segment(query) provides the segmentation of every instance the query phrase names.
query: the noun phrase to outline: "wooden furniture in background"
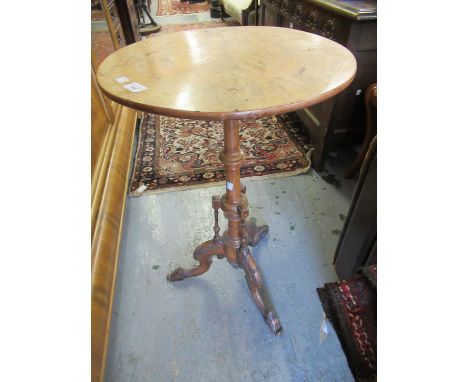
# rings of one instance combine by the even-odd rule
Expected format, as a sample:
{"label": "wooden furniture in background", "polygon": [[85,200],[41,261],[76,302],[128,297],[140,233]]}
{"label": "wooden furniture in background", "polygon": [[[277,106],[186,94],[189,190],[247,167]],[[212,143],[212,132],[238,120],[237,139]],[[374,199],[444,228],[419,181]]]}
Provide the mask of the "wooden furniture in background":
{"label": "wooden furniture in background", "polygon": [[125,27],[123,28],[126,39],[128,45],[141,40],[141,36],[139,30],[139,23],[138,14],[135,7],[134,0],[115,0],[119,11],[120,17]]}
{"label": "wooden furniture in background", "polygon": [[[339,93],[351,83],[356,71],[356,60],[348,50],[333,41],[312,34],[290,29],[267,27],[229,27],[162,34],[115,52],[102,63],[97,74],[98,83],[106,94],[116,102],[139,110],[168,116],[201,120],[224,120],[224,149],[220,154],[220,160],[224,164],[226,173],[226,192],[222,197],[214,196],[211,203],[215,214],[214,238],[196,247],[193,257],[201,263],[197,268],[186,270],[179,268],[168,276],[168,281],[176,281],[203,274],[210,268],[212,257],[226,258],[231,265],[243,268],[252,297],[267,323],[276,335],[281,331],[281,325],[272,307],[265,304],[262,277],[248,246],[254,246],[262,239],[268,230],[268,226],[257,227],[253,221],[246,221],[249,213],[247,197],[240,181],[240,168],[245,156],[240,149],[239,120],[274,115],[294,111],[323,101]],[[218,211],[220,207],[228,221],[228,229],[220,237],[218,222]],[[114,79],[126,75],[133,83],[133,88],[141,91],[132,92]]]}
{"label": "wooden furniture in background", "polygon": [[356,77],[352,84],[344,91],[332,100],[298,112],[299,116],[308,128],[315,148],[312,163],[317,170],[321,170],[327,153],[333,145],[341,142],[347,134],[361,130],[364,125],[364,110],[363,93],[366,88],[377,80],[377,42],[376,38],[377,28],[377,0],[262,0],[260,7],[260,25],[278,26],[297,29],[315,33],[338,42],[348,48],[354,55],[358,63]]}
{"label": "wooden furniture in background", "polygon": [[372,140],[377,133],[377,125],[376,121],[377,115],[377,84],[372,84],[366,91],[365,95],[366,117],[366,130],[364,140],[361,147],[360,151],[355,160],[346,174],[345,178],[352,178],[357,170],[361,167]]}
{"label": "wooden furniture in background", "polygon": [[249,17],[251,13],[255,11],[255,1],[261,1],[259,0],[219,0],[220,7],[221,11],[221,21],[225,21],[223,15],[227,14],[235,19],[239,24],[243,26],[252,25],[256,25],[256,21],[255,17],[249,24]]}
{"label": "wooden furniture in background", "polygon": [[101,0],[103,8],[105,12],[109,28],[114,44],[115,49],[128,45],[141,40],[141,38],[138,27],[139,24],[137,11],[136,11],[133,0]]}
{"label": "wooden furniture in background", "polygon": [[365,158],[354,192],[350,208],[343,226],[343,229],[338,242],[334,258],[335,270],[340,279],[344,279],[353,276],[359,267],[367,265],[377,264],[377,137],[374,137]]}
{"label": "wooden furniture in background", "polygon": [[[136,10],[138,22],[138,28],[140,35],[145,36],[149,34],[154,33],[160,30],[162,28],[156,22],[151,15],[149,9],[143,0],[134,0],[134,5]],[[149,18],[150,22],[149,24],[146,24],[145,19],[145,14]]]}
{"label": "wooden furniture in background", "polygon": [[113,43],[115,51],[116,50],[122,47],[126,46],[126,42],[119,14],[114,0],[101,0],[102,7],[105,13],[109,32]]}
{"label": "wooden furniture in background", "polygon": [[136,121],[136,111],[112,102],[103,95],[97,84],[95,72],[95,64],[92,62],[91,81],[91,183],[92,190],[91,211],[91,268],[92,290],[91,300],[92,306],[92,328],[92,382],[102,382],[104,378],[107,349],[111,319],[112,306],[117,269],[120,238],[122,229],[129,173]]}

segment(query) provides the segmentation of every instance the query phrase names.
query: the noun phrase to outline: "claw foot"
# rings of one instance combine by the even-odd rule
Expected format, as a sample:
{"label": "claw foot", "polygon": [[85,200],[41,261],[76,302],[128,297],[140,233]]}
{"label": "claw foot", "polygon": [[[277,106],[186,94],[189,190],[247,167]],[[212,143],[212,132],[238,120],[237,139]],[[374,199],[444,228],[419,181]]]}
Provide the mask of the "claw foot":
{"label": "claw foot", "polygon": [[248,240],[248,244],[251,246],[255,246],[261,241],[267,239],[269,231],[269,229],[268,225],[264,225],[258,226],[257,227],[256,220],[257,219],[251,218],[246,222],[246,228]]}
{"label": "claw foot", "polygon": [[280,335],[282,331],[282,326],[279,320],[274,313],[270,311],[265,318],[265,320],[275,335]]}
{"label": "claw foot", "polygon": [[184,272],[183,268],[178,268],[168,275],[167,276],[167,280],[170,282],[172,282],[184,280]]}

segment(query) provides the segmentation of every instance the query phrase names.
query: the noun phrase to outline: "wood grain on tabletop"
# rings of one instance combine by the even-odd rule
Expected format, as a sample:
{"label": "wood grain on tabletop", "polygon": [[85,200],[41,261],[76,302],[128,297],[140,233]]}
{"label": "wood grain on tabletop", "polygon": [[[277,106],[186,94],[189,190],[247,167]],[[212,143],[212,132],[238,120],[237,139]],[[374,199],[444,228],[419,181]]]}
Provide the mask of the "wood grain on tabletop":
{"label": "wood grain on tabletop", "polygon": [[[339,93],[353,80],[356,70],[356,59],[346,48],[332,41],[314,34],[292,29],[272,27],[228,27],[170,33],[157,35],[121,49],[106,58],[99,68],[97,75],[99,84],[107,95],[117,102],[135,109],[169,116],[198,119],[217,120],[255,118],[297,110],[323,101]],[[135,94],[123,86],[135,82],[148,88]],[[127,77],[129,81],[121,84],[115,80],[120,77]]]}

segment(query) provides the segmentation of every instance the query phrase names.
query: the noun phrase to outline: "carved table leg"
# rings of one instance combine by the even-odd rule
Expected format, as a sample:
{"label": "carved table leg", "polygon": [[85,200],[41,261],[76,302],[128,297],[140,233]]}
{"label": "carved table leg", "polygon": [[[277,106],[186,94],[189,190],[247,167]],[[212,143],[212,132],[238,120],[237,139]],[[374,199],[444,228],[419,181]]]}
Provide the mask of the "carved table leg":
{"label": "carved table leg", "polygon": [[193,256],[195,260],[199,261],[200,265],[192,269],[186,270],[182,268],[178,268],[171,273],[167,277],[168,281],[174,282],[175,281],[180,281],[186,278],[195,277],[203,274],[209,270],[211,266],[212,260],[212,256],[218,256],[218,258],[222,257],[224,253],[224,246],[222,241],[217,241],[210,240],[199,245],[195,250]]}
{"label": "carved table leg", "polygon": [[[246,232],[248,239],[248,245],[254,247],[262,240],[266,239],[267,235],[268,235],[269,229],[268,225],[257,226],[256,219],[252,218],[248,220],[245,225]],[[243,184],[241,184],[241,190],[242,194],[246,195],[246,186]],[[247,205],[245,209],[249,208]]]}
{"label": "carved table leg", "polygon": [[245,272],[248,286],[255,304],[262,314],[265,320],[275,335],[279,335],[282,330],[281,324],[275,312],[268,306],[264,303],[263,288],[263,279],[255,261],[251,254],[247,244],[248,242],[247,230],[245,222],[245,219],[248,215],[248,210],[242,210],[240,205],[238,208],[239,215],[241,219],[241,226],[242,236],[241,245],[238,252],[238,260]]}
{"label": "carved table leg", "polygon": [[219,196],[216,195],[212,197],[212,206],[214,210],[215,224],[213,228],[214,234],[213,239],[203,243],[196,248],[193,255],[195,260],[199,261],[200,265],[192,269],[186,270],[182,268],[178,268],[166,277],[169,282],[180,281],[186,278],[195,277],[205,273],[209,270],[212,262],[212,256],[216,255],[219,259],[224,257],[224,245],[219,233],[220,229],[218,223],[218,211],[221,205]]}
{"label": "carved table leg", "polygon": [[267,235],[268,235],[269,229],[268,225],[257,226],[255,219],[251,218],[246,223],[246,233],[248,240],[248,245],[254,247],[261,241],[265,239],[266,239]]}

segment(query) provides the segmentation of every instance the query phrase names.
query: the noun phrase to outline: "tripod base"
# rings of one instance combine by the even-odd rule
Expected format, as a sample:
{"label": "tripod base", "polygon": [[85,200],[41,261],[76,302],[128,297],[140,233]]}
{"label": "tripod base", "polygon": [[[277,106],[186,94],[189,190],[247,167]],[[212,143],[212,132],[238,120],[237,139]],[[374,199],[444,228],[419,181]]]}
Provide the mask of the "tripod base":
{"label": "tripod base", "polygon": [[[235,268],[243,268],[248,286],[252,297],[257,307],[272,331],[275,335],[279,335],[283,329],[275,311],[271,308],[263,287],[263,279],[255,260],[251,254],[248,245],[255,246],[261,241],[266,239],[269,229],[267,225],[257,226],[256,221],[252,218],[246,223],[245,218],[248,213],[247,209],[239,213],[242,224],[243,239],[241,245],[236,251],[236,260],[234,263],[230,262]],[[213,255],[220,259],[225,259],[228,245],[219,234],[218,217],[218,209],[221,207],[223,198],[214,195],[213,200],[213,207],[215,211],[215,224],[214,228],[215,234],[214,238],[199,245],[194,251],[193,258],[199,262],[199,265],[191,269],[177,268],[166,277],[169,282],[181,281],[187,278],[196,277],[206,273],[211,267]]]}
{"label": "tripod base", "polygon": [[[221,197],[217,195],[213,196],[212,200],[215,222],[213,229],[214,235],[213,239],[199,245],[195,250],[193,256],[199,263],[197,267],[187,270],[180,267],[167,276],[168,281],[172,282],[201,275],[209,270],[212,262],[212,257],[216,255],[220,259],[225,258],[235,268],[240,268],[244,270],[249,290],[256,305],[274,334],[280,334],[282,329],[280,322],[268,301],[264,292],[262,275],[248,246],[255,246],[262,240],[266,239],[269,229],[266,225],[258,226],[252,218],[246,222],[249,214],[248,201],[246,195],[246,187],[241,183],[240,170],[244,155],[240,148],[240,126],[238,120],[224,120],[224,149],[220,153],[219,158],[225,167],[226,183],[226,193]],[[221,237],[218,222],[219,209],[221,209],[228,221],[228,228]]]}

